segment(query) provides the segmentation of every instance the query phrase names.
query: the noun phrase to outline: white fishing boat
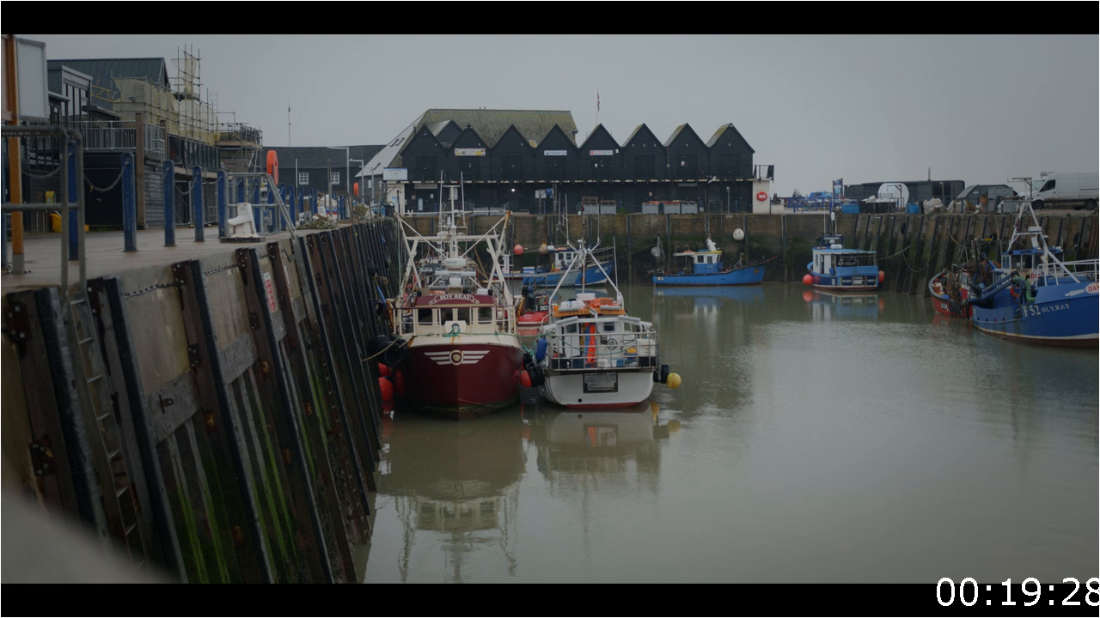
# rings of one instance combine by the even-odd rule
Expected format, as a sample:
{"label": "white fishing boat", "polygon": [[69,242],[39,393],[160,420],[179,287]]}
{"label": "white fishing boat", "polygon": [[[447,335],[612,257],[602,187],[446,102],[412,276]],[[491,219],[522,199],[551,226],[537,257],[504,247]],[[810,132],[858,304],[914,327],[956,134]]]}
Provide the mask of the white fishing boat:
{"label": "white fishing boat", "polygon": [[[625,310],[622,295],[612,278],[605,273],[606,283],[613,287],[614,297],[601,297],[582,289],[570,300],[555,302],[561,286],[560,281],[550,297],[550,312],[541,328],[534,359],[528,370],[543,397],[554,403],[572,408],[587,409],[618,409],[637,405],[650,397],[654,383],[667,383],[672,389],[680,385],[679,375],[669,373],[669,365],[661,363],[657,332],[653,324],[628,315]],[[580,241],[567,271],[586,268],[592,252]]]}

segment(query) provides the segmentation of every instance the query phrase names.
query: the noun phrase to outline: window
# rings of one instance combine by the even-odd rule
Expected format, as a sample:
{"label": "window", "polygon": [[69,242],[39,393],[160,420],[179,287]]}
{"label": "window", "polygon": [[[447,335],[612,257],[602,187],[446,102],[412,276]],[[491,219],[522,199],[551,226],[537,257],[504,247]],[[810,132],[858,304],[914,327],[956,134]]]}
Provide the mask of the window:
{"label": "window", "polygon": [[421,179],[431,180],[435,178],[436,174],[436,157],[421,155],[416,157],[416,169],[421,173]]}
{"label": "window", "polygon": [[697,155],[682,155],[680,158],[680,165],[679,167],[680,177],[684,179],[693,178],[697,177]]}
{"label": "window", "polygon": [[330,177],[330,185],[339,184],[340,182],[340,172],[331,172]]}
{"label": "window", "polygon": [[1044,183],[1040,191],[1046,191],[1053,190],[1056,185],[1056,179],[1052,179]]}
{"label": "window", "polygon": [[433,321],[433,309],[418,309],[418,320],[419,324],[424,325],[432,325]]}
{"label": "window", "polygon": [[460,157],[460,162],[459,169],[464,180],[476,180],[479,178],[480,170],[480,157]]}
{"label": "window", "polygon": [[458,308],[457,311],[457,320],[464,323],[469,324],[470,322],[470,308]]}
{"label": "window", "polygon": [[453,310],[450,308],[440,309],[440,323],[443,324],[454,320],[453,314]]}
{"label": "window", "polygon": [[298,185],[309,185],[309,172],[298,172]]}
{"label": "window", "polygon": [[606,332],[614,332],[615,330],[615,323],[613,322],[607,322],[602,326],[604,326],[603,330]]}
{"label": "window", "polygon": [[492,308],[481,307],[483,308],[478,308],[478,319],[479,323],[484,324],[491,324],[493,319],[492,312]]}
{"label": "window", "polygon": [[570,324],[566,326],[565,331],[568,334],[576,334],[577,332],[577,325],[575,324]]}

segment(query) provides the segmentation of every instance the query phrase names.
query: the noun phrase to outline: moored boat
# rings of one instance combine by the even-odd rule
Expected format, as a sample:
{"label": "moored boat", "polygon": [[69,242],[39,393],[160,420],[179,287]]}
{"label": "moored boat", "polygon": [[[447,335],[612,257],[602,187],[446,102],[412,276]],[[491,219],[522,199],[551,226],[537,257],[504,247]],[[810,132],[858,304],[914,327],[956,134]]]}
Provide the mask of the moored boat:
{"label": "moored boat", "polygon": [[967,303],[972,307],[971,320],[973,325],[983,332],[1011,340],[1054,346],[1096,348],[1100,342],[1098,323],[1100,319],[1100,263],[1097,259],[1063,262],[1059,257],[1062,248],[1049,246],[1029,201],[1024,202],[1017,214],[1013,235],[1002,255],[1001,267],[994,271],[994,280],[988,285],[979,285]]}
{"label": "moored boat", "polygon": [[[561,286],[552,292],[549,320],[540,328],[542,336],[537,344],[533,380],[547,400],[570,408],[587,409],[620,409],[641,403],[650,396],[654,383],[665,383],[676,389],[681,381],[678,375],[669,373],[669,366],[660,362],[656,329],[653,324],[626,314],[622,294],[609,277],[607,282],[614,288],[615,298],[599,297],[593,293],[578,291],[574,299],[553,303]],[[581,241],[577,256],[569,267],[582,267],[589,254]]]}
{"label": "moored boat", "polygon": [[[422,236],[402,220],[409,259],[401,287],[402,295],[392,301],[396,333],[408,339],[408,360],[403,370],[405,385],[403,397],[415,409],[455,419],[466,419],[509,406],[518,400],[520,373],[523,369],[523,349],[516,332],[516,306],[503,280],[496,257],[499,253],[503,226],[508,220],[508,214],[483,235],[460,234],[461,211],[455,212],[452,205],[451,213],[441,213],[438,236]],[[485,242],[494,272],[482,273],[459,245]],[[428,253],[428,258],[416,262],[421,253]]]}
{"label": "moored boat", "polygon": [[804,276],[803,282],[817,289],[833,291],[875,291],[886,276],[877,266],[877,253],[873,251],[844,248],[842,235],[824,235],[812,250],[812,261],[807,264],[808,274]]}
{"label": "moored boat", "polygon": [[724,267],[722,260],[722,252],[708,236],[706,242],[708,247],[706,251],[686,251],[672,254],[674,258],[686,258],[690,264],[687,269],[670,272],[658,269],[652,276],[652,283],[656,286],[723,286],[759,284],[763,279],[766,262],[753,264],[744,263],[743,259],[731,268]]}

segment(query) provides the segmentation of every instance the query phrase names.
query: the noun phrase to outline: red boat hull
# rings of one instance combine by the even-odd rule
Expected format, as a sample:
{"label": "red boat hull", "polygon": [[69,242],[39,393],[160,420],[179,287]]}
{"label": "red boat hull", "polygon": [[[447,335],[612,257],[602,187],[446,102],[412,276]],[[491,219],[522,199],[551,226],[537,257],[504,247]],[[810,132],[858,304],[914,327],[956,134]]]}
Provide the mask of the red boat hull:
{"label": "red boat hull", "polygon": [[458,420],[478,417],[515,404],[519,396],[518,372],[523,370],[523,351],[521,347],[489,343],[449,344],[442,342],[438,345],[416,346],[410,349],[405,396],[406,401],[419,411]]}
{"label": "red boat hull", "polygon": [[950,302],[932,296],[933,307],[936,312],[942,315],[966,319],[970,318],[972,309],[970,305],[960,306],[960,311],[952,311]]}

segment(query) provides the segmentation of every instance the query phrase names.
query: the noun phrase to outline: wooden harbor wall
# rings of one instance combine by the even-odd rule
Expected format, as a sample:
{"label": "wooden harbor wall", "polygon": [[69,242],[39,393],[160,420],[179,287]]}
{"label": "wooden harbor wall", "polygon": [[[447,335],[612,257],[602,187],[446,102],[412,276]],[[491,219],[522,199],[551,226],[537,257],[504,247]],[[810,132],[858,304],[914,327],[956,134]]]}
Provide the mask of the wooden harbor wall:
{"label": "wooden harbor wall", "polygon": [[6,294],[3,397],[5,465],[11,465],[26,490],[47,509],[76,518],[108,544],[125,552],[135,570],[152,569],[188,582],[361,582],[366,558],[358,553],[371,536],[373,492],[377,489],[382,405],[376,362],[364,361],[386,330],[377,304],[398,282],[398,237],[393,221],[358,224],[255,245],[216,244],[205,258],[149,266],[88,281],[88,300],[66,307],[55,286]]}
{"label": "wooden harbor wall", "polygon": [[[619,282],[647,282],[646,272],[657,265],[650,251],[660,241],[663,252],[704,249],[707,234],[725,252],[724,261],[731,265],[743,251],[752,259],[776,258],[766,267],[765,282],[800,281],[828,215],[816,214],[658,215],[622,214],[602,216],[568,215],[568,238],[574,242],[581,237],[590,245],[598,239],[602,246],[614,245],[618,253]],[[958,214],[837,214],[836,227],[845,237],[847,246],[876,250],[881,268],[886,274],[885,289],[927,296],[927,280],[959,257],[959,248],[973,238],[993,236],[1009,240],[1016,215]],[[1052,245],[1063,246],[1067,260],[1097,258],[1097,213],[1047,216],[1039,212],[1039,220]],[[514,214],[508,231],[512,244],[522,244],[526,253],[513,261],[518,265],[536,265],[538,246],[563,242],[565,229],[559,229],[560,216]],[[482,233],[499,220],[500,216],[470,216],[469,224],[471,233]],[[433,217],[417,217],[411,221],[421,234],[434,233],[436,221]],[[745,233],[743,241],[735,241],[732,233],[739,228]]]}

